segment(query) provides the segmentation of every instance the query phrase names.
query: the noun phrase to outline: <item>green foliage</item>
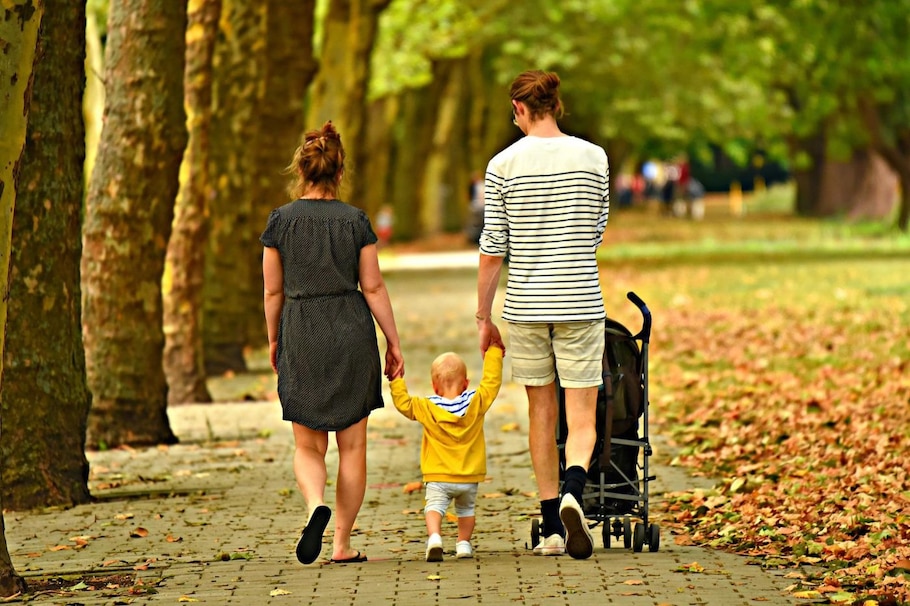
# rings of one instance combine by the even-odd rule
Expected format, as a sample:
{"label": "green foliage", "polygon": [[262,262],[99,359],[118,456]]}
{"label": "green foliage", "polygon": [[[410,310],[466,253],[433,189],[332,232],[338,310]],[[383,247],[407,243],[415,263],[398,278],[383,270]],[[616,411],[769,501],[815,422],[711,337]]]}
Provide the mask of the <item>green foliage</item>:
{"label": "green foliage", "polygon": [[380,17],[380,32],[371,62],[372,78],[370,85],[370,97],[375,98],[397,93],[408,88],[415,88],[428,84],[431,78],[431,61],[437,59],[465,56],[477,41],[481,28],[481,11],[472,7],[474,3],[455,0],[394,0]]}
{"label": "green foliage", "polygon": [[86,7],[87,13],[94,14],[98,25],[99,34],[103,39],[106,35],[107,31],[107,20],[109,0],[87,0]]}

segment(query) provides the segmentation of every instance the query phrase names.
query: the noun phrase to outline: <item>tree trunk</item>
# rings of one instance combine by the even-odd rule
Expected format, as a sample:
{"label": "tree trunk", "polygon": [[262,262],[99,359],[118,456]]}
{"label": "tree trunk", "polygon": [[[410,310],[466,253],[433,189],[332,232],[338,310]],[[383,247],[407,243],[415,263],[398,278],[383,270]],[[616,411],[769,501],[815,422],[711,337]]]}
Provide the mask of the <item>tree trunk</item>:
{"label": "tree trunk", "polygon": [[251,171],[252,182],[252,238],[249,254],[253,286],[249,291],[249,298],[244,306],[247,311],[248,341],[249,345],[264,347],[267,343],[264,319],[261,264],[262,246],[257,238],[264,228],[270,211],[289,201],[287,186],[290,180],[282,171],[290,163],[304,131],[304,98],[318,67],[312,47],[316,0],[289,2],[285,0],[268,0],[265,30],[268,42],[265,46],[263,60],[263,94],[257,108],[259,133],[267,133],[268,141],[256,148]]}
{"label": "tree trunk", "polygon": [[[0,138],[0,354],[4,352],[7,312],[11,243],[19,164],[25,142],[27,121],[30,103],[32,76],[39,28],[44,11],[44,3],[39,0],[19,0],[7,5],[0,19],[0,46],[5,50],[0,56],[0,127],[4,135]],[[0,497],[0,597],[10,596],[27,589],[24,580],[15,571],[8,550],[5,535],[5,526],[2,514],[2,497]],[[5,439],[0,412],[0,444]],[[0,364],[0,388],[2,384],[3,368]],[[2,471],[0,467],[0,486],[3,482]]]}
{"label": "tree trunk", "polygon": [[[393,136],[391,125],[395,123],[395,117],[397,110],[397,97],[387,96],[370,103],[368,112],[366,145],[369,150],[385,150],[385,153],[374,153],[358,173],[356,179],[366,183],[370,186],[364,191],[363,204],[374,223],[374,230],[378,213],[384,206],[393,207],[390,203],[392,199],[391,188],[392,144]],[[394,211],[392,239],[396,238],[394,227]]]}
{"label": "tree trunk", "polygon": [[439,105],[452,64],[452,60],[438,60],[433,62],[432,72],[433,76],[430,84],[419,89],[411,89],[401,93],[400,110],[394,145],[394,167],[393,198],[395,206],[396,232],[401,240],[411,240],[423,234],[427,228],[422,215],[427,202],[424,197],[424,186],[426,178],[428,161],[432,150],[434,129],[439,110]]}
{"label": "tree trunk", "polygon": [[825,217],[844,215],[854,218],[881,219],[889,216],[893,209],[898,183],[898,179],[879,155],[869,150],[859,150],[847,161],[829,160],[825,162],[818,204],[815,209],[814,216]]}
{"label": "tree trunk", "polygon": [[906,233],[910,227],[910,129],[904,126],[889,129],[885,125],[886,120],[882,114],[890,109],[892,113],[896,112],[898,116],[903,116],[903,104],[896,107],[880,107],[870,98],[860,100],[860,113],[872,140],[873,147],[882,157],[898,176],[900,183],[900,196],[897,225],[900,230]]}
{"label": "tree trunk", "polygon": [[810,164],[805,168],[796,168],[793,172],[794,181],[796,185],[795,210],[797,215],[806,217],[815,216],[821,202],[822,186],[825,171],[827,140],[825,133],[821,132],[812,137],[791,141],[791,158],[803,152],[809,159]]}
{"label": "tree trunk", "polygon": [[109,8],[105,79],[107,90],[104,126],[87,198],[82,269],[84,298],[84,331],[89,384],[95,398],[89,419],[88,444],[92,446],[145,445],[176,442],[166,413],[167,387],[163,369],[164,340],[161,283],[179,183],[178,174],[187,136],[182,83],[185,60],[185,39],[186,17],[186,3],[137,0],[113,0]]}
{"label": "tree trunk", "polygon": [[467,198],[465,194],[469,180],[469,174],[464,167],[460,153],[464,147],[456,142],[456,129],[463,124],[470,98],[467,92],[467,56],[452,60],[446,74],[446,81],[440,83],[438,116],[434,123],[435,128],[431,136],[432,148],[427,162],[425,184],[423,195],[422,221],[425,233],[452,232],[463,229],[467,208]]}
{"label": "tree trunk", "polygon": [[897,225],[900,230],[905,233],[910,229],[910,167],[900,173],[901,194]]}
{"label": "tree trunk", "polygon": [[195,402],[212,402],[207,388],[203,354],[202,323],[202,309],[208,215],[208,198],[212,188],[209,176],[209,160],[212,93],[212,60],[221,9],[221,0],[201,0],[191,4],[187,18],[186,49],[186,65],[184,77],[185,106],[188,118],[188,144],[183,160],[180,188],[175,209],[172,235],[168,245],[163,286],[165,348],[163,362],[168,385],[168,404],[181,404]]}
{"label": "tree trunk", "polygon": [[85,4],[66,0],[49,0],[39,33],[26,142],[20,170],[11,259],[9,311],[4,362],[5,381],[0,391],[0,409],[7,429],[0,450],[0,464],[3,468],[2,500],[9,509],[82,504],[90,500],[87,482],[89,467],[84,453],[86,428],[91,399],[86,382],[85,358],[82,341],[79,262],[82,250],[81,231],[84,149],[72,142],[85,140],[82,111],[85,43]]}
{"label": "tree trunk", "polygon": [[240,0],[223,0],[218,40],[215,47],[213,70],[213,111],[211,131],[211,174],[214,186],[210,203],[209,235],[206,253],[203,316],[203,339],[205,370],[208,375],[246,371],[244,351],[248,343],[247,321],[251,313],[245,304],[255,297],[262,298],[261,269],[255,267],[250,253],[264,225],[253,224],[252,171],[259,132],[258,111],[262,73],[265,4]]}
{"label": "tree trunk", "polygon": [[367,164],[371,155],[366,143],[367,139],[366,124],[369,109],[367,99],[371,57],[377,34],[379,17],[392,0],[332,0],[323,27],[323,41],[319,72],[314,83],[309,121],[311,127],[319,127],[327,120],[332,119],[342,136],[347,154],[347,188],[350,193],[345,196],[351,204],[358,206],[370,213],[371,209],[364,208],[365,191],[370,185],[359,173],[368,174]]}

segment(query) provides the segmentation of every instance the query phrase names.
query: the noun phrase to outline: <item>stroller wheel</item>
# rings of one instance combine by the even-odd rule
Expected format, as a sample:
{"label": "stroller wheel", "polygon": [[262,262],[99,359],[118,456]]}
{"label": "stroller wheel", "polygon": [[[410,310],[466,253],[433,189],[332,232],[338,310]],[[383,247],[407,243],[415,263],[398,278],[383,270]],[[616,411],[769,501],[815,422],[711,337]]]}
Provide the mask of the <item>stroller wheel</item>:
{"label": "stroller wheel", "polygon": [[611,545],[611,528],[609,519],[604,521],[602,527],[602,539],[604,548],[609,549]]}
{"label": "stroller wheel", "polygon": [[659,548],[660,540],[660,532],[658,524],[653,523],[650,524],[648,529],[649,533],[648,543],[649,551],[653,552],[657,552]]}
{"label": "stroller wheel", "polygon": [[642,551],[645,542],[646,536],[646,526],[642,523],[636,523],[634,528],[633,547],[633,552],[638,553]]}
{"label": "stroller wheel", "polygon": [[623,517],[623,540],[624,548],[627,549],[631,548],[633,545],[633,534],[631,520],[629,517]]}
{"label": "stroller wheel", "polygon": [[534,518],[531,525],[531,540],[532,548],[536,547],[540,541],[541,528],[540,519]]}

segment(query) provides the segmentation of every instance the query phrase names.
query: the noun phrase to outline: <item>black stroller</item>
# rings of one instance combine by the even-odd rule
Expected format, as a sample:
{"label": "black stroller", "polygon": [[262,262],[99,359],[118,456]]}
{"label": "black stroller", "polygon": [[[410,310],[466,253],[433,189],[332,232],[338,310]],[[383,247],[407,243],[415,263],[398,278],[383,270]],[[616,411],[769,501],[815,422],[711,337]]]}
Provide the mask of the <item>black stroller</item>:
{"label": "black stroller", "polygon": [[[648,435],[648,349],[651,327],[651,316],[647,305],[632,291],[626,295],[639,309],[643,318],[642,330],[634,335],[621,323],[607,318],[605,328],[605,350],[603,364],[604,385],[597,395],[597,441],[590,466],[582,506],[591,528],[602,523],[603,546],[609,549],[612,537],[622,537],[624,547],[640,553],[646,543],[651,552],[659,550],[659,525],[649,522],[648,504],[649,500],[648,483],[656,479],[649,474],[648,460],[652,453]],[[563,388],[557,387],[559,410],[557,441],[560,458],[560,482],[564,480],[566,426]],[[532,519],[531,545],[538,544],[541,534],[540,519]]]}

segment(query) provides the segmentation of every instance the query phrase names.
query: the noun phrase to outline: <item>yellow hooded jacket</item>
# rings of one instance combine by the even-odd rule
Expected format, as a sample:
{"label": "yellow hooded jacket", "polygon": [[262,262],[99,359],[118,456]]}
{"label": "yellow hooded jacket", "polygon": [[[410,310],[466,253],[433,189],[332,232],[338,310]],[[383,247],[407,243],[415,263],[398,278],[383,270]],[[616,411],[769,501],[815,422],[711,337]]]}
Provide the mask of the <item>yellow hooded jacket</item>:
{"label": "yellow hooded jacket", "polygon": [[463,416],[458,416],[433,403],[429,398],[409,395],[406,384],[402,377],[394,380],[389,384],[394,405],[405,417],[420,422],[424,428],[421,449],[421,466],[424,482],[448,482],[463,483],[482,482],[486,475],[486,455],[484,429],[484,417],[498,394],[502,383],[503,350],[493,345],[485,352],[482,378]]}

